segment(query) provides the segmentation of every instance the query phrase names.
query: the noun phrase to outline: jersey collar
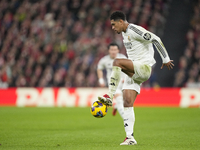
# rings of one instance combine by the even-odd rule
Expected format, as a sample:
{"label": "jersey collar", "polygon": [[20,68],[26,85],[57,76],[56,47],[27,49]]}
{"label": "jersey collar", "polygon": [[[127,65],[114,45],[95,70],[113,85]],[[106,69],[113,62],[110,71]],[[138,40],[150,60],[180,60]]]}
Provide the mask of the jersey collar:
{"label": "jersey collar", "polygon": [[126,33],[125,31],[126,34],[130,25],[129,23],[126,29]]}

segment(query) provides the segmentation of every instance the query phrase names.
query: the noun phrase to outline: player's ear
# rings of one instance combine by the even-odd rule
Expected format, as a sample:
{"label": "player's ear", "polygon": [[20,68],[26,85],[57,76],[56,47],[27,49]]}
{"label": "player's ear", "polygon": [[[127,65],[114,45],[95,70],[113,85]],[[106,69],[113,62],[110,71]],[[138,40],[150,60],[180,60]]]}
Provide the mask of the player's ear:
{"label": "player's ear", "polygon": [[121,19],[118,21],[122,24],[124,21]]}

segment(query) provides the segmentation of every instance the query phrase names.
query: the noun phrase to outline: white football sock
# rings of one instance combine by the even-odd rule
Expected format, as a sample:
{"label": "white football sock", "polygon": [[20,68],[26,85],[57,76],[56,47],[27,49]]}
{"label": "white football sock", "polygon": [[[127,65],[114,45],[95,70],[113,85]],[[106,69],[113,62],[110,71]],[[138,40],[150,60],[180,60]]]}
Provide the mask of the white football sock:
{"label": "white football sock", "polygon": [[124,118],[124,108],[123,99],[122,95],[120,95],[115,98],[116,103],[115,107],[119,113],[123,120]]}
{"label": "white football sock", "polygon": [[124,107],[124,126],[126,134],[126,137],[131,138],[133,137],[133,131],[135,120],[135,116],[133,107]]}
{"label": "white football sock", "polygon": [[115,93],[119,83],[121,75],[121,68],[116,66],[113,66],[112,69],[112,71],[109,84],[109,91],[108,95],[109,95],[112,101],[114,94]]}

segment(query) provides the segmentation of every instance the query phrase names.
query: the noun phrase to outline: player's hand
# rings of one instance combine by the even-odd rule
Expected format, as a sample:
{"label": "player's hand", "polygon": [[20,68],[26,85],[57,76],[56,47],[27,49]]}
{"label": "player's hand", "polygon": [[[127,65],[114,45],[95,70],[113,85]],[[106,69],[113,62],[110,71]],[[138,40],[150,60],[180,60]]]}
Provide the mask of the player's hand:
{"label": "player's hand", "polygon": [[104,83],[100,84],[99,82],[99,86],[101,87],[105,87],[105,84]]}
{"label": "player's hand", "polygon": [[101,87],[105,87],[106,86],[103,78],[99,78],[99,86]]}
{"label": "player's hand", "polygon": [[173,69],[174,64],[173,63],[172,64],[173,60],[171,60],[167,63],[163,63],[161,67],[162,70],[164,66],[167,66],[168,70]]}

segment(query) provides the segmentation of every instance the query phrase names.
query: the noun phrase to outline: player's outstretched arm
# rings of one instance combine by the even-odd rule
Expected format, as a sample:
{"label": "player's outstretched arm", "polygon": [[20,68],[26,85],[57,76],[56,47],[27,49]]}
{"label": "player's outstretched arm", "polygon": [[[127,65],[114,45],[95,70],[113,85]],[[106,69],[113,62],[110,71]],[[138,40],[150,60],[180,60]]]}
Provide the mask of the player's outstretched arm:
{"label": "player's outstretched arm", "polygon": [[164,66],[167,66],[168,70],[173,69],[174,63],[173,65],[173,60],[171,60],[167,63],[163,63],[161,67],[162,70]]}

